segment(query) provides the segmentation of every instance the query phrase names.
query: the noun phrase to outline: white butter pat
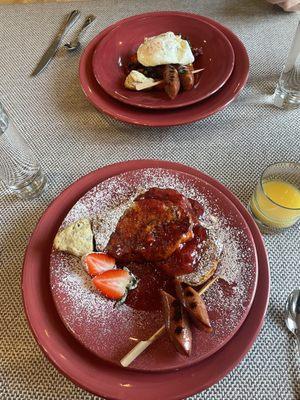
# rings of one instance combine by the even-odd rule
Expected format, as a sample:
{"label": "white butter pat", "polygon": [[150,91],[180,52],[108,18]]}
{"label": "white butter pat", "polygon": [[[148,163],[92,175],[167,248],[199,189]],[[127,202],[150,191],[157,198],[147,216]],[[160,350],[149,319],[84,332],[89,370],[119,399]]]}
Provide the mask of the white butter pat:
{"label": "white butter pat", "polygon": [[187,41],[182,39],[180,35],[176,35],[172,32],[167,32],[153,37],[145,38],[144,43],[140,45],[137,51],[137,58],[140,63],[145,66],[153,66],[171,64],[179,64],[186,65],[194,62],[194,57],[189,44]]}
{"label": "white butter pat", "polygon": [[149,83],[149,84],[154,82],[154,79],[146,77],[146,76],[138,71],[134,70],[133,69],[127,77],[126,76],[125,82],[124,84],[126,88],[132,90],[136,90],[136,84],[139,83]]}

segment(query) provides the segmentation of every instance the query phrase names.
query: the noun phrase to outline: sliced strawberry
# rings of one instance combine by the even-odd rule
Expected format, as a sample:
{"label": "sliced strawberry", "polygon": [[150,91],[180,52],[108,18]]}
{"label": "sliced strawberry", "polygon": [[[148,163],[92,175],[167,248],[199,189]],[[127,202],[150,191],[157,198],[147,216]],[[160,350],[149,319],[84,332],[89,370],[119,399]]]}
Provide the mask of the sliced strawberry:
{"label": "sliced strawberry", "polygon": [[124,303],[128,290],[135,288],[137,284],[136,278],[126,269],[118,269],[110,270],[105,272],[100,275],[95,276],[92,280],[96,288],[105,296],[110,299],[116,300],[120,300]]}
{"label": "sliced strawberry", "polygon": [[93,277],[100,274],[104,273],[106,271],[113,269],[115,266],[115,259],[105,253],[104,253],[93,252],[86,255],[82,258],[82,261],[88,274]]}

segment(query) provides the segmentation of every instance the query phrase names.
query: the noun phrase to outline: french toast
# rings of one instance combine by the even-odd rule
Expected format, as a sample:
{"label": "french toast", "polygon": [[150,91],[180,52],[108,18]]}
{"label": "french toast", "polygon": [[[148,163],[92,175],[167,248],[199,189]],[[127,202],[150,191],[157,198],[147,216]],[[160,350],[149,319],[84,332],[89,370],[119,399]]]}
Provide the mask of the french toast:
{"label": "french toast", "polygon": [[219,260],[219,253],[216,245],[210,237],[207,229],[202,226],[201,221],[204,211],[202,205],[195,200],[189,199],[175,190],[169,189],[152,188],[136,197],[132,205],[124,214],[119,221],[114,232],[111,236],[105,250],[120,263],[139,262],[149,262],[162,270],[168,275],[190,285],[201,285],[215,273]]}
{"label": "french toast", "polygon": [[131,206],[120,219],[114,232],[111,236],[106,248],[107,252],[121,262],[144,261],[154,262],[165,260],[169,257],[183,244],[193,238],[193,226],[192,207],[187,199],[174,190],[154,188],[143,194],[137,197]]}

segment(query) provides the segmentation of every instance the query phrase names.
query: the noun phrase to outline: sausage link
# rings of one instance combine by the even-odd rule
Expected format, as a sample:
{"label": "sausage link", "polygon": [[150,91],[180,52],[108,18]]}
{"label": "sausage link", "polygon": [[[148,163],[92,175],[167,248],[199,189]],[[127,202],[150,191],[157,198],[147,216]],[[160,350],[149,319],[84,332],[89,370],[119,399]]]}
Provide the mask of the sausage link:
{"label": "sausage link", "polygon": [[184,288],[179,281],[175,280],[175,287],[177,296],[179,300],[186,310],[190,317],[194,325],[199,329],[211,333],[212,329],[205,303],[201,297],[193,288],[188,286]]}
{"label": "sausage link", "polygon": [[166,65],[163,70],[164,89],[167,94],[171,99],[175,99],[179,91],[180,87],[180,82],[178,74],[178,72],[174,66],[170,65]]}
{"label": "sausage link", "polygon": [[168,293],[162,290],[161,293],[162,297],[163,309],[165,320],[165,325],[170,339],[173,344],[178,352],[184,355],[189,356],[191,355],[192,341],[192,334],[190,328],[188,319],[185,311],[178,300]]}
{"label": "sausage link", "polygon": [[192,73],[193,69],[194,69],[192,64],[188,64],[190,65],[180,65],[178,68],[178,72],[181,86],[185,92],[186,91],[191,90],[194,86],[194,74]]}

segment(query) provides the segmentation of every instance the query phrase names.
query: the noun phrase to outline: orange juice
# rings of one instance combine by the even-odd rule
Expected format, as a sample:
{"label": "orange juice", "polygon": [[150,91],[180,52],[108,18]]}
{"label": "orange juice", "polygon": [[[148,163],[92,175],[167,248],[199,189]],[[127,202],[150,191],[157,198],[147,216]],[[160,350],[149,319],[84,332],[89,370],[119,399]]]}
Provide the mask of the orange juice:
{"label": "orange juice", "polygon": [[287,208],[294,209],[300,209],[300,191],[293,185],[287,182],[276,180],[270,181],[263,183],[263,188],[266,195],[273,201],[279,205]]}
{"label": "orange juice", "polygon": [[262,222],[269,226],[276,228],[285,228],[294,224],[300,216],[300,190],[295,186],[287,182],[275,180],[263,182],[263,190],[261,190],[261,186],[259,184],[251,200],[251,209],[254,215]]}

